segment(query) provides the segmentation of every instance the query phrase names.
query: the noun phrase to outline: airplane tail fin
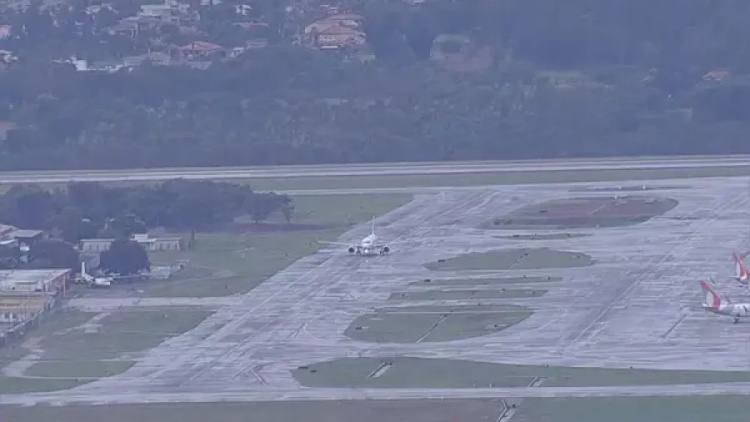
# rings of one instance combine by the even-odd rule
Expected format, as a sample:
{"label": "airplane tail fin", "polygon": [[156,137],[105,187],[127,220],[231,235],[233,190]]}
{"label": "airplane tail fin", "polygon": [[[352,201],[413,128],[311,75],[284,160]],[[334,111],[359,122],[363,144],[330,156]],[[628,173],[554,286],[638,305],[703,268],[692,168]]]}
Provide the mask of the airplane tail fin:
{"label": "airplane tail fin", "polygon": [[86,274],[85,263],[83,260],[81,263],[81,276],[85,276]]}
{"label": "airplane tail fin", "polygon": [[375,233],[375,216],[373,216],[371,222],[371,235],[374,235]]}
{"label": "airplane tail fin", "polygon": [[703,293],[705,298],[703,306],[714,310],[718,310],[722,304],[722,300],[719,294],[717,294],[709,284],[705,281],[701,280],[699,282]]}
{"label": "airplane tail fin", "polygon": [[740,282],[747,285],[750,280],[750,275],[744,265],[739,255],[735,252],[733,255],[733,259],[735,263],[736,273],[735,278]]}

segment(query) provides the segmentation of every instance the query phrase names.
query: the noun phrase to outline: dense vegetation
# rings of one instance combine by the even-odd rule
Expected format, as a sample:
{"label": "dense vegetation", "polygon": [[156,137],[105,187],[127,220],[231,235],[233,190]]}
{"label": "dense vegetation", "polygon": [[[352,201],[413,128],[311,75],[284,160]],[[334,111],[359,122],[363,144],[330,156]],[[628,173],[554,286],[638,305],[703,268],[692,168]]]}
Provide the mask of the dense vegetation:
{"label": "dense vegetation", "polygon": [[147,253],[142,246],[133,241],[125,239],[116,239],[107,251],[102,252],[100,256],[100,269],[106,273],[112,273],[126,276],[136,274],[141,271],[150,269],[150,261]]}
{"label": "dense vegetation", "polygon": [[257,193],[245,186],[207,181],[174,180],[151,186],[116,188],[105,187],[97,183],[70,183],[66,190],[49,191],[37,186],[14,186],[0,198],[0,221],[22,228],[44,229],[59,233],[64,240],[75,244],[82,238],[102,237],[117,238],[129,237],[133,233],[142,233],[152,227],[164,227],[186,230],[207,229],[230,222],[240,215],[249,215],[257,221],[263,221],[274,213],[281,213],[290,221],[294,207],[289,196],[272,193]]}
{"label": "dense vegetation", "polygon": [[[750,126],[750,3],[738,0],[600,0],[596,2],[580,0],[431,0],[416,8],[400,0],[375,0],[358,5],[374,61],[359,60],[363,55],[352,52],[320,52],[275,41],[263,50],[246,52],[237,61],[216,63],[207,70],[145,66],[131,72],[96,74],[24,60],[0,74],[0,119],[18,123],[0,149],[0,169],[259,164],[581,156],[646,154],[750,152],[746,136]],[[730,70],[718,80],[705,80],[704,75],[716,69]],[[45,23],[33,15],[13,17],[32,20],[43,32]]]}

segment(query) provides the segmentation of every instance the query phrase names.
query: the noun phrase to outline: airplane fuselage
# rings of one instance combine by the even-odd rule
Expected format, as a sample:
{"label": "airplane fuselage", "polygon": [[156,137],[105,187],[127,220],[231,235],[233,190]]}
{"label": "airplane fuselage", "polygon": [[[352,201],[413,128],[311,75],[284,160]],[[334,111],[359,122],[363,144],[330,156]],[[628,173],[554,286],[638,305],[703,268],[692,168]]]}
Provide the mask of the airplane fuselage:
{"label": "airplane fuselage", "polygon": [[388,246],[384,245],[377,245],[378,238],[375,234],[371,234],[364,238],[363,238],[357,246],[350,247],[349,252],[352,253],[356,253],[356,255],[371,255],[378,254],[382,255],[389,252]]}
{"label": "airplane fuselage", "polygon": [[371,234],[361,240],[361,247],[366,248],[372,248],[375,244],[377,240],[377,236],[375,234]]}
{"label": "airplane fuselage", "polygon": [[722,304],[717,310],[711,307],[704,304],[704,309],[716,314],[730,316],[734,318],[736,323],[741,318],[746,317],[750,317],[750,304],[744,303],[733,303],[731,304]]}
{"label": "airplane fuselage", "polygon": [[375,248],[377,237],[375,234],[371,234],[361,240],[357,253],[360,255],[371,255],[375,253]]}

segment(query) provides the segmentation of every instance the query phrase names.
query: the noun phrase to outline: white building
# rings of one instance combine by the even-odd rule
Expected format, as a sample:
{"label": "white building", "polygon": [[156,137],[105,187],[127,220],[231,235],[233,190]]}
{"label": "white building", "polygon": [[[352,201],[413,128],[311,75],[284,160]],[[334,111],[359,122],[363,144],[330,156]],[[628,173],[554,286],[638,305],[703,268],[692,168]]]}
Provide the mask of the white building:
{"label": "white building", "polygon": [[53,306],[55,294],[61,289],[69,279],[72,272],[70,269],[40,269],[38,270],[0,270],[0,323],[15,323],[24,321]]}
{"label": "white building", "polygon": [[[164,237],[152,238],[147,234],[135,234],[131,236],[131,240],[137,242],[147,251],[177,251],[182,250],[182,237]],[[104,239],[92,238],[94,239],[81,239],[81,252],[88,253],[100,253],[108,250],[115,239],[110,238]]]}
{"label": "white building", "polygon": [[34,270],[0,270],[0,293],[10,291],[33,292],[55,292],[63,288],[64,283],[68,281],[72,272],[70,269],[36,269]]}

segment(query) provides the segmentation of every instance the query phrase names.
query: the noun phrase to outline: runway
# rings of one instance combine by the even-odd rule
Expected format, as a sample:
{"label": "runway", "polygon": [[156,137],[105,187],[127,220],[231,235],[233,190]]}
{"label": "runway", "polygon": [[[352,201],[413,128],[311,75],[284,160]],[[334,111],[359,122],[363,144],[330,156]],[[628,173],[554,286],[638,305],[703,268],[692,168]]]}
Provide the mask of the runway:
{"label": "runway", "polygon": [[[489,389],[346,389],[302,388],[289,372],[299,366],[344,357],[404,356],[463,359],[499,363],[675,369],[747,370],[750,366],[750,324],[737,324],[695,308],[700,299],[697,278],[714,277],[722,290],[734,294],[738,291],[727,279],[732,271],[730,252],[750,250],[748,178],[711,178],[668,182],[683,189],[644,192],[678,199],[679,205],[668,213],[643,224],[618,228],[579,230],[592,236],[541,241],[500,239],[496,237],[525,231],[493,232],[477,229],[481,223],[525,205],[556,198],[583,195],[569,192],[573,185],[537,185],[452,189],[418,194],[414,201],[375,220],[381,239],[404,242],[388,256],[367,258],[349,257],[343,249],[328,248],[302,259],[243,296],[229,302],[196,328],[157,347],[126,373],[64,392],[1,396],[0,403],[137,403],[167,401],[234,401],[349,398],[580,397],[586,396],[750,394],[750,384],[711,384],[648,386],[495,388]],[[403,291],[410,283],[433,275],[423,267],[425,263],[465,253],[517,247],[546,247],[589,254],[597,261],[593,267],[509,272],[505,275],[562,276],[562,281],[549,283],[547,294],[538,298],[504,299],[497,302],[527,305],[538,312],[528,319],[499,333],[460,341],[411,344],[383,344],[353,341],[342,334],[353,319],[378,307],[398,305],[386,300],[392,292]],[[366,223],[341,236],[341,241],[357,241],[370,231]],[[585,196],[613,196],[611,192],[587,192]],[[585,183],[589,186],[612,186],[612,183]],[[664,181],[637,184],[664,185]]]}
{"label": "runway", "polygon": [[249,391],[208,393],[157,393],[146,396],[138,393],[106,394],[81,394],[53,395],[40,393],[21,398],[6,396],[0,398],[0,404],[16,404],[30,406],[38,404],[63,405],[79,404],[88,405],[166,403],[268,402],[287,401],[392,400],[437,399],[555,398],[568,397],[670,397],[732,395],[750,395],[750,383],[724,383],[722,384],[694,384],[602,387],[544,387],[445,389],[321,389],[294,390],[272,389],[261,391]]}
{"label": "runway", "polygon": [[0,184],[39,183],[66,183],[71,181],[130,182],[160,181],[178,178],[197,180],[215,180],[310,177],[382,176],[395,175],[437,175],[535,171],[590,170],[624,170],[678,168],[741,167],[750,165],[750,156],[738,155],[733,156],[658,157],[628,158],[608,158],[564,160],[491,161],[468,162],[361,164],[281,166],[202,168],[179,168],[100,170],[0,172]]}

